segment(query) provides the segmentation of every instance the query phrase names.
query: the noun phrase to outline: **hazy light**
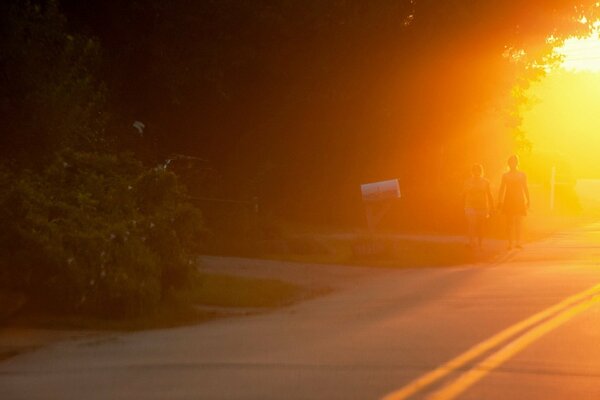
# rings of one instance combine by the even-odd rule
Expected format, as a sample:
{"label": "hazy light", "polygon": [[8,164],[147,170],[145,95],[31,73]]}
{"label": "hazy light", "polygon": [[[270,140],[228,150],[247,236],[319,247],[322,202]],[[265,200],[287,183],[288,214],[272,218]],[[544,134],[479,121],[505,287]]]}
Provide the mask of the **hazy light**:
{"label": "hazy light", "polygon": [[[588,25],[590,28],[590,35],[582,37],[573,37],[567,38],[561,46],[554,48],[554,53],[561,56],[562,60],[559,67],[569,71],[585,71],[600,72],[600,21],[598,20]],[[583,17],[578,21],[584,24],[588,22],[587,18]]]}
{"label": "hazy light", "polygon": [[536,65],[545,69],[547,73],[541,80],[532,83],[525,93],[529,101],[521,107],[522,128],[528,139],[532,142],[534,151],[539,153],[558,154],[571,165],[572,169],[578,176],[593,177],[600,177],[600,164],[597,159],[600,152],[600,115],[597,111],[600,100],[600,20],[593,22],[583,17],[578,21],[589,26],[589,33],[584,36],[566,38],[562,43],[552,35],[547,39],[547,43],[557,44],[553,51],[554,56],[561,56],[557,63],[541,63]]}
{"label": "hazy light", "polygon": [[523,129],[533,145],[534,151],[548,153],[558,153],[571,163],[573,169],[579,176],[594,177],[600,177],[600,163],[598,163],[598,154],[600,154],[600,115],[597,111],[597,106],[600,102],[600,73],[592,71],[573,71],[561,69],[554,71],[541,80],[532,84],[527,91],[527,96],[532,99],[531,103],[524,105],[521,111]]}

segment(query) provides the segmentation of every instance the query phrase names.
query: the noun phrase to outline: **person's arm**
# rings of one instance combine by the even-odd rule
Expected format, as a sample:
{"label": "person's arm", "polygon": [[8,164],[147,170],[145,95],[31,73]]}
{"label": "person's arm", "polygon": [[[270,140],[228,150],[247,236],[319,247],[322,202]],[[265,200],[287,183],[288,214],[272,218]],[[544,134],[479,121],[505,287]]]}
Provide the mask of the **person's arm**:
{"label": "person's arm", "polygon": [[504,199],[505,190],[506,186],[505,177],[503,174],[502,178],[498,196],[498,207],[499,209],[502,207],[502,203]]}

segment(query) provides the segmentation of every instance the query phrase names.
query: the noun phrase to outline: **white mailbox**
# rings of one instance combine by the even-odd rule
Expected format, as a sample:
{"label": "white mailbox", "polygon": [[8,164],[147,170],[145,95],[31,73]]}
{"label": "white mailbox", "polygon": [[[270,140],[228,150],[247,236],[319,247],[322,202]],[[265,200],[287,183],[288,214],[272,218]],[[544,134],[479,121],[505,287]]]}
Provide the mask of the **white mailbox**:
{"label": "white mailbox", "polygon": [[362,197],[364,201],[376,201],[392,199],[396,199],[401,197],[400,187],[397,179],[392,179],[394,180],[389,180],[371,183],[363,184],[361,185],[361,189]]}

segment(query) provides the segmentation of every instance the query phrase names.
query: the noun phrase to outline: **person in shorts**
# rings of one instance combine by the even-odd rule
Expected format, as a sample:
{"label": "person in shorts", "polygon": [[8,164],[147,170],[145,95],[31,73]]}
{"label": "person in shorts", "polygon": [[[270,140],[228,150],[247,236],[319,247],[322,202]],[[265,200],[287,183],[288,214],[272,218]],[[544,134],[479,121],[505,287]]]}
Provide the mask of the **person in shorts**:
{"label": "person in shorts", "polygon": [[507,225],[508,248],[511,249],[515,243],[517,249],[521,249],[521,229],[523,216],[526,216],[530,204],[530,200],[526,174],[518,169],[519,160],[516,155],[511,155],[508,160],[509,171],[503,174],[499,192],[499,208],[506,217]]}
{"label": "person in shorts", "polygon": [[465,181],[464,188],[464,201],[465,213],[468,225],[468,242],[471,247],[482,247],[485,223],[493,206],[493,200],[490,188],[490,182],[484,178],[483,167],[479,164],[474,164],[471,170],[471,177]]}

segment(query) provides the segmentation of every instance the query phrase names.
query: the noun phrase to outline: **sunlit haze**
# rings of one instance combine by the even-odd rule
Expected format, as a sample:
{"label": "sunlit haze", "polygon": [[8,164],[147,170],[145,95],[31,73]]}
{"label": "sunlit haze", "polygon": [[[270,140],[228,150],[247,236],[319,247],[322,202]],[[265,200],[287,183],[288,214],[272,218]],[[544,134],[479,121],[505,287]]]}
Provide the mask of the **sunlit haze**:
{"label": "sunlit haze", "polygon": [[592,30],[589,35],[584,37],[573,37],[566,39],[562,45],[554,49],[555,53],[563,57],[561,64],[561,68],[570,71],[592,71],[596,72],[600,71],[600,21],[596,21],[590,25]]}
{"label": "sunlit haze", "polygon": [[590,32],[587,36],[567,38],[562,44],[554,49],[554,53],[561,56],[558,67],[550,69],[545,77],[531,85],[528,90],[529,103],[522,107],[523,129],[527,137],[532,142],[534,153],[547,155],[551,154],[564,160],[570,165],[577,176],[600,177],[600,167],[597,162],[600,149],[600,115],[597,110],[600,99],[600,20],[590,24]]}

